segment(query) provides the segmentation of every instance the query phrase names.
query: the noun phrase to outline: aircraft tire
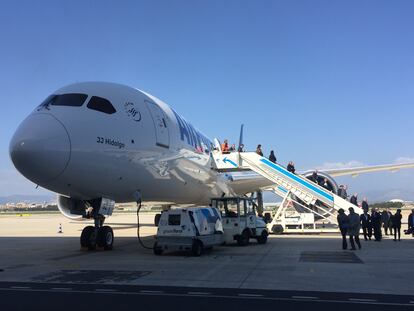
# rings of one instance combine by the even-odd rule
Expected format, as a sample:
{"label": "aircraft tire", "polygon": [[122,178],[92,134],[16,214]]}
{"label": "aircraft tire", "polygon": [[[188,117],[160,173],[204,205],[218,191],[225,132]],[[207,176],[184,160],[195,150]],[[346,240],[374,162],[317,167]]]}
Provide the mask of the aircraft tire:
{"label": "aircraft tire", "polygon": [[155,255],[162,255],[163,251],[164,250],[160,247],[158,247],[157,242],[155,242],[153,247],[153,251]]}
{"label": "aircraft tire", "polygon": [[258,244],[266,244],[268,238],[268,234],[266,230],[263,230],[260,236],[258,237],[257,238]]}
{"label": "aircraft tire", "polygon": [[272,232],[275,234],[282,234],[284,230],[283,226],[279,225],[274,225],[272,228]]}
{"label": "aircraft tire", "polygon": [[98,229],[97,244],[99,247],[103,247],[105,251],[106,250],[112,250],[113,248],[114,236],[112,228],[109,226],[103,226]]}
{"label": "aircraft tire", "polygon": [[240,236],[239,236],[237,240],[237,244],[240,246],[247,246],[249,243],[250,238],[250,234],[249,234],[248,230],[244,230]]}
{"label": "aircraft tire", "polygon": [[192,247],[192,254],[197,257],[201,256],[203,250],[203,246],[201,241],[197,240],[194,240]]}
{"label": "aircraft tire", "polygon": [[86,226],[82,231],[80,239],[81,247],[86,247],[90,250],[94,250],[96,247],[97,233],[94,226]]}

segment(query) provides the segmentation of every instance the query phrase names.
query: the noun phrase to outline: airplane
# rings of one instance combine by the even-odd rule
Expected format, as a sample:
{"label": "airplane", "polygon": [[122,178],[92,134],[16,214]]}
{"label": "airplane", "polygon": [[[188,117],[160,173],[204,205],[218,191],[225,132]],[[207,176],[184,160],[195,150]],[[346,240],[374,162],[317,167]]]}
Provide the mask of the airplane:
{"label": "airplane", "polygon": [[[19,126],[11,139],[9,151],[12,162],[18,171],[35,184],[58,194],[58,208],[63,215],[73,220],[94,219],[94,226],[86,226],[81,233],[81,245],[92,249],[97,245],[111,250],[113,243],[113,232],[110,226],[104,226],[105,216],[111,215],[115,203],[140,201],[142,197],[146,201],[154,201],[176,204],[207,205],[211,198],[226,195],[242,195],[271,187],[273,182],[252,171],[222,172],[212,169],[212,149],[220,149],[220,142],[210,140],[183,117],[161,100],[143,91],[121,84],[102,82],[83,82],[69,85],[59,89],[45,99]],[[319,170],[318,174],[329,181],[331,187],[337,192],[338,186],[333,177],[359,174],[374,171],[395,170],[414,167],[414,163],[406,163],[333,170]],[[312,170],[302,173],[306,177],[311,176]]]}

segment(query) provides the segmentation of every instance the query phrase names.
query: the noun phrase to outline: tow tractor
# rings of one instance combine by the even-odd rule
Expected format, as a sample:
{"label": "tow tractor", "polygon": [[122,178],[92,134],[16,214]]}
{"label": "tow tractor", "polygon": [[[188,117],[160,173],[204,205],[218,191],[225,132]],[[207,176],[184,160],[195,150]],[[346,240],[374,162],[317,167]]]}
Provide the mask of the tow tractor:
{"label": "tow tractor", "polygon": [[259,244],[264,244],[267,242],[268,234],[268,229],[266,228],[266,224],[262,217],[258,217],[256,214],[255,203],[251,198],[243,197],[225,197],[221,198],[215,198],[211,199],[211,207],[220,209],[224,233],[224,240],[226,244],[236,241],[238,245],[243,246],[249,245],[250,239],[256,239]]}

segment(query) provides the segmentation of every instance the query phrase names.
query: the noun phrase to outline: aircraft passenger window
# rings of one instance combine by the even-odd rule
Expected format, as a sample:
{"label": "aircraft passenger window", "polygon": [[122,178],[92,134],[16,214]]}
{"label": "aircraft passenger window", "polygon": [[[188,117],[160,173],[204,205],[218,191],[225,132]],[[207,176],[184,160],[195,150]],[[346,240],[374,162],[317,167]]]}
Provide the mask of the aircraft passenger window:
{"label": "aircraft passenger window", "polygon": [[49,104],[55,106],[74,106],[78,107],[82,106],[86,99],[87,99],[88,95],[84,94],[74,93],[70,93],[68,94],[57,95],[53,97]]}
{"label": "aircraft passenger window", "polygon": [[112,114],[116,112],[116,110],[113,106],[108,100],[97,96],[93,96],[88,103],[87,106],[90,109],[95,110],[108,114]]}

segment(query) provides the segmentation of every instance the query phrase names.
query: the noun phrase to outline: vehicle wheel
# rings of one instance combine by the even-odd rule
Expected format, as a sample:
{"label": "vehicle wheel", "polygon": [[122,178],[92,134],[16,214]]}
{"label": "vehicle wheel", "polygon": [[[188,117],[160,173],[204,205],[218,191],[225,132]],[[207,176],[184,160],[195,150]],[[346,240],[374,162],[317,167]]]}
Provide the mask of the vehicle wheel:
{"label": "vehicle wheel", "polygon": [[246,230],[244,230],[242,234],[238,237],[237,242],[239,246],[247,246],[249,244],[250,236],[249,232]]}
{"label": "vehicle wheel", "polygon": [[97,235],[97,231],[94,226],[86,226],[82,231],[80,239],[81,247],[86,247],[90,250],[94,250],[96,247]]}
{"label": "vehicle wheel", "polygon": [[266,243],[268,238],[268,234],[266,230],[263,230],[260,236],[257,238],[258,244],[264,244]]}
{"label": "vehicle wheel", "polygon": [[202,243],[198,240],[194,240],[192,247],[192,254],[197,257],[201,256],[203,248],[203,247]]}
{"label": "vehicle wheel", "polygon": [[272,232],[275,234],[282,234],[284,231],[283,227],[280,225],[274,225],[272,228]]}
{"label": "vehicle wheel", "polygon": [[113,247],[114,237],[113,231],[111,227],[109,226],[103,226],[98,229],[97,244],[99,247],[103,247],[105,251],[106,250],[112,250]]}
{"label": "vehicle wheel", "polygon": [[154,218],[154,223],[156,227],[158,227],[161,216],[161,214],[156,214]]}
{"label": "vehicle wheel", "polygon": [[153,247],[153,251],[155,255],[162,255],[163,251],[162,248],[158,247],[157,242],[155,242]]}

